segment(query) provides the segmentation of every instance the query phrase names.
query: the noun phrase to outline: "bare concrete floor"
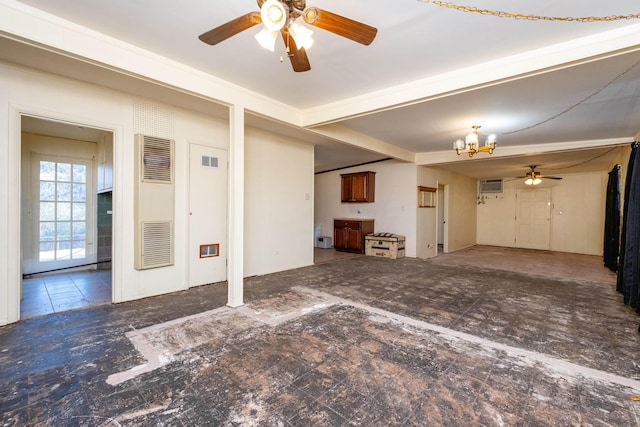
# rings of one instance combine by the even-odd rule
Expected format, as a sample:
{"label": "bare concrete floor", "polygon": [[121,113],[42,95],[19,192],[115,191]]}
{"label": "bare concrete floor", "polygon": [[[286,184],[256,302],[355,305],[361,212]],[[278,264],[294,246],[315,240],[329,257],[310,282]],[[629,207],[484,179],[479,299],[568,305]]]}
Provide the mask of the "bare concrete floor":
{"label": "bare concrete floor", "polygon": [[[246,306],[236,309],[226,308],[226,286],[220,283],[146,300],[49,315],[0,328],[0,425],[283,426],[505,426],[638,426],[640,403],[633,398],[640,393],[640,370],[635,362],[640,351],[639,316],[623,305],[609,274],[590,257],[575,257],[579,270],[594,269],[588,274],[551,275],[552,257],[545,253],[522,253],[480,247],[469,249],[479,256],[457,253],[458,263],[448,254],[433,260],[357,257],[249,279],[245,283]],[[487,251],[512,260],[504,264],[514,266],[517,259],[530,259],[512,270],[474,266],[471,259],[487,259]],[[540,265],[540,269],[525,270],[524,265]]]}

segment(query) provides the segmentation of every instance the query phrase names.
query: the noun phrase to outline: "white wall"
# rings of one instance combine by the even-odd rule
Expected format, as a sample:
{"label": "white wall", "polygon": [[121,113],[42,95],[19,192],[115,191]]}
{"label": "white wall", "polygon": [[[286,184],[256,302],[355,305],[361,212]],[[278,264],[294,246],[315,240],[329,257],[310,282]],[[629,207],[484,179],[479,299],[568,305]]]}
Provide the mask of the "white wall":
{"label": "white wall", "polygon": [[[550,250],[555,251],[597,255],[602,255],[607,177],[605,171],[596,173],[563,175],[563,180],[544,180],[538,187],[551,187],[552,203]],[[516,190],[527,188],[521,180],[505,180],[502,194],[485,194],[485,203],[478,206],[477,225],[477,238],[478,244],[512,247],[516,247]]]}
{"label": "white wall", "polygon": [[[416,165],[390,160],[382,162],[324,173],[315,175],[315,198],[314,223],[322,226],[322,235],[333,237],[333,218],[374,218],[374,232],[388,232],[406,236],[406,257],[416,257],[416,217],[417,195],[417,176]],[[341,174],[357,172],[370,171],[376,172],[375,203],[341,203]],[[308,245],[313,245],[312,237]]]}
{"label": "white wall", "polygon": [[[0,62],[0,117],[5,117],[0,122],[0,235],[7,237],[0,239],[0,325],[19,320],[20,250],[20,114],[27,114],[114,131],[114,201],[113,205],[114,235],[114,302],[125,301],[184,289],[187,284],[188,228],[188,183],[189,143],[196,143],[223,149],[229,149],[229,120],[214,118],[168,105],[160,105],[123,93]],[[249,237],[247,259],[250,273],[274,271],[311,264],[313,260],[312,236],[313,232],[312,208],[313,198],[313,147],[279,139],[269,134],[249,132],[246,150],[248,156],[246,186],[251,190],[246,215],[249,230],[268,230],[265,235]],[[140,126],[134,117],[149,106],[150,127],[159,126],[176,140],[175,176],[176,180],[175,266],[140,271],[133,269],[133,164],[134,134]],[[280,248],[280,255],[265,258],[261,250],[276,240]],[[220,208],[226,212],[227,200],[220,200]],[[154,123],[159,110],[162,124]]]}
{"label": "white wall", "polygon": [[289,140],[257,129],[249,128],[245,130],[245,185],[244,276],[264,274],[305,266],[313,264],[313,208],[314,192],[313,183],[314,149],[312,144]]}

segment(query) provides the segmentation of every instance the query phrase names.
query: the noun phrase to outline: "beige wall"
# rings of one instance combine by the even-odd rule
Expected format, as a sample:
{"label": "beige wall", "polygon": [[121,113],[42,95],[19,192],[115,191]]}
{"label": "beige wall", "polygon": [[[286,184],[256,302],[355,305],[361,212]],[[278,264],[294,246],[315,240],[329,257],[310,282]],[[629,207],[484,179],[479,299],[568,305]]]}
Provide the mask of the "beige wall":
{"label": "beige wall", "polygon": [[[420,185],[438,188],[438,184],[446,186],[445,217],[446,221],[444,251],[450,252],[466,248],[476,244],[476,197],[477,181],[468,177],[433,167],[420,167],[419,179]],[[418,244],[421,248],[422,257],[432,257],[437,255],[437,220],[437,208],[435,209],[419,209],[421,217],[420,221],[424,224],[419,227],[424,233],[419,236]]]}
{"label": "beige wall", "polygon": [[[333,218],[375,218],[375,232],[388,232],[406,236],[406,257],[416,257],[416,233],[417,173],[415,165],[392,160],[315,175],[315,196],[314,223],[322,226],[322,236],[333,236]],[[376,171],[375,203],[341,203],[341,174],[363,171]]]}
{"label": "beige wall", "polygon": [[313,145],[290,140],[256,129],[246,129],[245,134],[245,203],[244,276],[264,274],[313,264],[313,170],[314,164]]}
{"label": "beige wall", "polygon": [[[606,194],[607,172],[562,175],[563,180],[544,180],[537,188],[551,187],[550,250],[556,251],[597,255],[602,255],[605,200]],[[517,247],[516,236],[516,211],[517,207],[516,190],[528,188],[521,180],[504,180],[503,193],[485,195],[484,202],[478,205],[477,228],[477,244]]]}

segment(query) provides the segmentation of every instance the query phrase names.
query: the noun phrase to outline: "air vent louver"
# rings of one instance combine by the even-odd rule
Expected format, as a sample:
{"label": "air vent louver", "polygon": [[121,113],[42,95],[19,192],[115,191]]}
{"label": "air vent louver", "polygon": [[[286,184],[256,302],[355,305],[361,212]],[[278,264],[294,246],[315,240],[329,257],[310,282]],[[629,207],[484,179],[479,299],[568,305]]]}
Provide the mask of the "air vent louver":
{"label": "air vent louver", "polygon": [[172,244],[172,224],[169,220],[164,222],[143,222],[142,227],[142,269],[151,268],[173,264]]}
{"label": "air vent louver", "polygon": [[142,170],[143,172],[142,181],[162,182],[171,183],[173,180],[172,149],[173,141],[169,139],[158,138],[144,135],[143,138],[142,150],[143,166]]}
{"label": "air vent louver", "polygon": [[480,185],[479,192],[482,193],[503,193],[503,179],[485,179],[480,181]]}

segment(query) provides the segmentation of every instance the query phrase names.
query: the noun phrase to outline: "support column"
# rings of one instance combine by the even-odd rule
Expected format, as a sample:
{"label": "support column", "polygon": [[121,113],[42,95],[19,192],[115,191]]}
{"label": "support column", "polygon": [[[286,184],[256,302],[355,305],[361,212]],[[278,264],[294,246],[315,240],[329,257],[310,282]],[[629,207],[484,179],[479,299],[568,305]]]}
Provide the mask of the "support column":
{"label": "support column", "polygon": [[229,203],[228,207],[229,233],[228,269],[227,273],[228,281],[228,306],[235,307],[243,305],[243,266],[244,244],[244,107],[235,105],[230,107],[230,115],[229,119],[230,127],[229,190]]}

